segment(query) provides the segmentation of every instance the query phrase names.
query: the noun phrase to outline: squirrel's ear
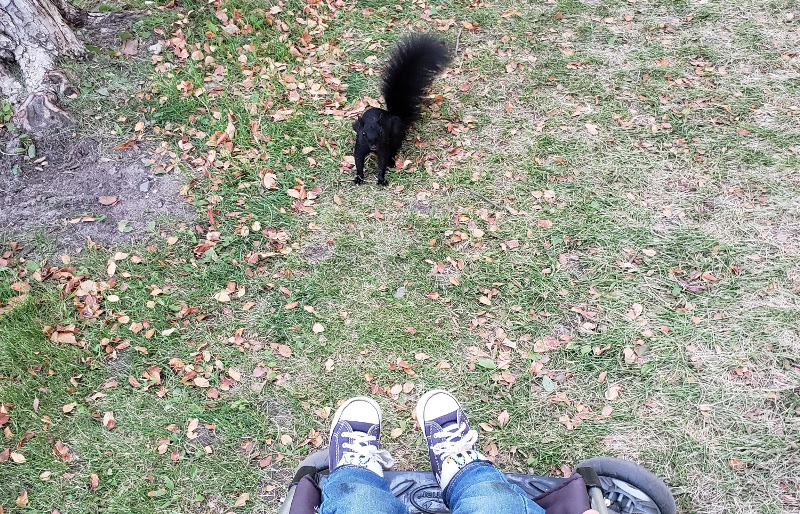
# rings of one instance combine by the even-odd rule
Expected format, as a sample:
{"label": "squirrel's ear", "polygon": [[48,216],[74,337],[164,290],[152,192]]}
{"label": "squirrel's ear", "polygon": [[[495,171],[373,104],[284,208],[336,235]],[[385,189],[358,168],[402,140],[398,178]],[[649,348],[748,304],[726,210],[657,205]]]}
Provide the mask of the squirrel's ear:
{"label": "squirrel's ear", "polygon": [[354,131],[358,131],[359,129],[363,127],[363,121],[361,117],[360,117],[353,123],[352,127]]}

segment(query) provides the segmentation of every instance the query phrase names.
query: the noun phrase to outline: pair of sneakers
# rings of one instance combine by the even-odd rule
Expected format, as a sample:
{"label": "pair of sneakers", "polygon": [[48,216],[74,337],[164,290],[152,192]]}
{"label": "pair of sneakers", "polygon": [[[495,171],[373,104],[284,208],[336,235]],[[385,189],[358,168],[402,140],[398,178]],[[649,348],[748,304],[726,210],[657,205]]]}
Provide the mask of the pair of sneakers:
{"label": "pair of sneakers", "polygon": [[[422,396],[417,403],[416,412],[418,421],[428,447],[431,467],[442,489],[446,487],[457,472],[468,463],[487,459],[476,450],[477,432],[471,429],[466,415],[453,395],[443,390],[433,390]],[[383,477],[383,470],[391,467],[394,461],[388,451],[380,449],[379,443],[382,414],[380,406],[372,399],[365,397],[356,397],[348,400],[340,406],[333,417],[330,435],[330,471],[342,466],[361,466]]]}

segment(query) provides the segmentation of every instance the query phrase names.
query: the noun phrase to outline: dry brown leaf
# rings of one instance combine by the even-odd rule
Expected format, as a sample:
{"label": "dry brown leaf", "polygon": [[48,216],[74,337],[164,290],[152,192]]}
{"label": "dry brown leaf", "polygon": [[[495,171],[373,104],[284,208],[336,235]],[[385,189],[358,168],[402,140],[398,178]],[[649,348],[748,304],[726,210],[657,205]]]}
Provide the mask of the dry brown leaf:
{"label": "dry brown leaf", "polygon": [[[135,56],[138,52],[138,39],[128,39],[123,42],[120,51],[121,54],[125,56]],[[142,122],[138,122],[137,126]],[[138,131],[142,129],[137,129]]]}
{"label": "dry brown leaf", "polygon": [[108,411],[104,413],[102,421],[103,425],[109,430],[112,430],[115,426],[115,420],[113,411]]}
{"label": "dry brown leaf", "polygon": [[266,172],[262,179],[262,184],[268,189],[278,189],[277,184],[277,177],[274,173]]}
{"label": "dry brown leaf", "polygon": [[747,465],[743,460],[736,458],[732,458],[730,459],[729,459],[728,463],[731,468],[732,469],[737,470],[741,470],[746,469]]}
{"label": "dry brown leaf", "polygon": [[508,424],[510,417],[509,413],[505,410],[499,414],[497,418],[498,424],[502,427]]}
{"label": "dry brown leaf", "polygon": [[620,385],[614,384],[607,389],[604,395],[607,400],[612,401],[618,398],[619,394],[622,389]]}
{"label": "dry brown leaf", "polygon": [[250,497],[249,493],[242,493],[238,498],[234,504],[234,507],[243,507],[249,499]]}
{"label": "dry brown leaf", "polygon": [[190,418],[187,424],[186,435],[188,439],[192,440],[197,438],[198,434],[194,432],[199,425],[199,418]]}

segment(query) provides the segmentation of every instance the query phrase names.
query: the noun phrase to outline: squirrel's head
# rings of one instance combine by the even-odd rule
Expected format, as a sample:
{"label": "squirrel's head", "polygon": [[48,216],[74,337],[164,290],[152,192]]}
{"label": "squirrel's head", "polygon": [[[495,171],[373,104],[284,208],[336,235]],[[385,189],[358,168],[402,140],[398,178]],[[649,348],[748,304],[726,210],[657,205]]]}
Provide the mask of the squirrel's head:
{"label": "squirrel's head", "polygon": [[370,151],[377,151],[380,143],[386,141],[388,137],[393,137],[399,128],[400,122],[399,118],[391,115],[382,109],[370,108],[361,115],[353,124],[353,128],[357,135],[357,138],[368,144]]}

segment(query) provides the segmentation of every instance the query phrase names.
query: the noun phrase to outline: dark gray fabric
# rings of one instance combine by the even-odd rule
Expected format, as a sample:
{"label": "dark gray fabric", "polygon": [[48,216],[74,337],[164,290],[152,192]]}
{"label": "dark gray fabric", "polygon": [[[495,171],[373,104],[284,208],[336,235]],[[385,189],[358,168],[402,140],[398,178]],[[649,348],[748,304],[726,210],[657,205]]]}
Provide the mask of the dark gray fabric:
{"label": "dark gray fabric", "polygon": [[563,483],[557,487],[535,498],[534,501],[545,509],[546,514],[581,514],[590,508],[589,500],[585,483],[583,479],[579,474],[575,473]]}
{"label": "dark gray fabric", "polygon": [[320,488],[317,483],[312,477],[312,475],[306,475],[298,482],[289,512],[289,514],[314,514],[322,502]]}

